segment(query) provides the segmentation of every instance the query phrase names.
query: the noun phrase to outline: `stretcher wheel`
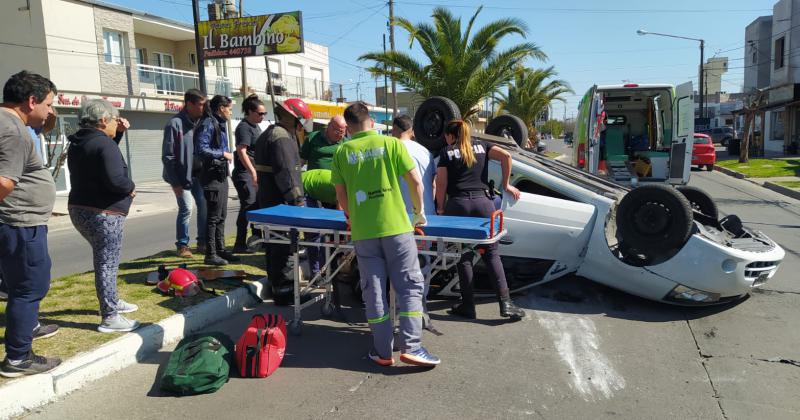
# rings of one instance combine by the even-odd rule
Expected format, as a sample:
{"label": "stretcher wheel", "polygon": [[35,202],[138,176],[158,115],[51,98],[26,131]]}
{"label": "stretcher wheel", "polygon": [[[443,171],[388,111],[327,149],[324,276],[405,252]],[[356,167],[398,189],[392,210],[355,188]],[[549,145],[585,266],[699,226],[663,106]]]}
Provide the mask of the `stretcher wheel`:
{"label": "stretcher wheel", "polygon": [[291,335],[298,336],[302,334],[302,328],[303,324],[302,320],[292,320],[289,325],[289,331]]}
{"label": "stretcher wheel", "polygon": [[321,313],[323,317],[329,317],[333,314],[335,310],[335,305],[331,302],[325,302],[321,308]]}

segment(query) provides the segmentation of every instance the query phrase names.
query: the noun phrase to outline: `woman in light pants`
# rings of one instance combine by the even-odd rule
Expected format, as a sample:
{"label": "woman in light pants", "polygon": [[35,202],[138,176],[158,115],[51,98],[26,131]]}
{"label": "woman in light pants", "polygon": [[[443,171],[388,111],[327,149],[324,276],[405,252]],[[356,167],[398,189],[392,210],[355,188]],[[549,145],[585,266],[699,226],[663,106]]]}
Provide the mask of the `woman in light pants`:
{"label": "woman in light pants", "polygon": [[129,125],[127,120],[119,117],[119,113],[107,100],[97,99],[84,102],[79,112],[80,130],[69,137],[70,145],[67,158],[72,188],[69,195],[68,208],[72,223],[92,247],[96,289],[102,321],[98,328],[99,332],[120,332],[131,331],[139,326],[139,322],[127,319],[120,314],[136,311],[138,307],[119,298],[117,291],[117,275],[122,244],[124,222],[135,194],[135,185],[129,177],[127,167],[118,146],[123,133]]}

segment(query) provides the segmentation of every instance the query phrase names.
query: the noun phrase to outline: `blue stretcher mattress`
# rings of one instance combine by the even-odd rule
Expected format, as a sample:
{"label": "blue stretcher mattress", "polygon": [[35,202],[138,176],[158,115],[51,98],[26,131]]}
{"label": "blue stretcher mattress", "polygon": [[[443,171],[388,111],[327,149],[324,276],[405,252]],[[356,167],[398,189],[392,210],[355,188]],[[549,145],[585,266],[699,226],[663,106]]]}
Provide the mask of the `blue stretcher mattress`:
{"label": "blue stretcher mattress", "polygon": [[[346,222],[343,211],[320,208],[298,207],[283,205],[276,206],[247,212],[247,218],[249,222],[281,225],[306,228],[341,230],[346,230]],[[490,222],[488,218],[427,215],[428,224],[423,227],[426,236],[462,238],[466,239],[481,240],[490,238]],[[499,231],[500,222],[498,217],[495,223],[495,232]]]}

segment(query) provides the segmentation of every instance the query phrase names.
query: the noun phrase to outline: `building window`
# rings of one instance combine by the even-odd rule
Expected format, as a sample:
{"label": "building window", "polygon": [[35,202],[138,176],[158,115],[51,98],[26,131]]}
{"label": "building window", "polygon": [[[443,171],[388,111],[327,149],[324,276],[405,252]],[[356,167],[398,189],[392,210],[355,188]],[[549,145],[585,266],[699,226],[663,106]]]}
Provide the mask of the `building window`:
{"label": "building window", "polygon": [[162,53],[158,52],[153,52],[153,61],[154,61],[153,65],[160,67],[169,68],[174,68],[174,60],[171,54]]}
{"label": "building window", "polygon": [[191,66],[195,66],[197,65],[197,61],[196,54],[194,53],[189,53],[189,58],[190,64]]}
{"label": "building window", "polygon": [[775,41],[775,45],[774,49],[775,53],[774,65],[774,69],[779,69],[784,67],[785,43],[785,37],[781,37]]}
{"label": "building window", "polygon": [[147,52],[145,48],[141,48],[137,49],[137,63],[140,64],[148,64],[147,56]]}
{"label": "building window", "polygon": [[754,64],[755,65],[757,61],[757,52],[755,51],[753,51],[752,56],[752,64]]}
{"label": "building window", "polygon": [[123,64],[123,38],[122,33],[115,31],[105,30],[103,31],[104,49],[104,62],[111,64]]}

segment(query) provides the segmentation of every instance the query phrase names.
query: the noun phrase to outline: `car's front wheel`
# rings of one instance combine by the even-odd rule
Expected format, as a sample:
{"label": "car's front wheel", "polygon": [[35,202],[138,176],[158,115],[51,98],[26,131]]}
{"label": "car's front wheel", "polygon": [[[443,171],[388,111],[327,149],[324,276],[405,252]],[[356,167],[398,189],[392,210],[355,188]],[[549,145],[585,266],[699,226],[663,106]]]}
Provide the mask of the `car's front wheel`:
{"label": "car's front wheel", "polygon": [[680,192],[669,186],[657,184],[636,187],[622,198],[616,212],[617,235],[622,249],[643,256],[650,261],[670,259],[683,246],[690,236],[693,222],[691,203]]}
{"label": "car's front wheel", "polygon": [[453,119],[460,119],[461,115],[458,107],[451,99],[444,97],[430,97],[420,105],[415,114],[413,124],[414,133],[417,141],[430,150],[436,152],[445,146],[444,131],[446,124]]}

